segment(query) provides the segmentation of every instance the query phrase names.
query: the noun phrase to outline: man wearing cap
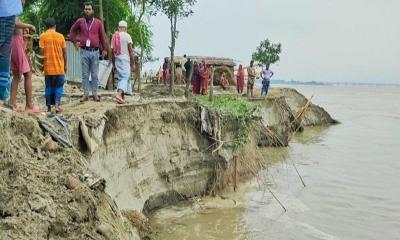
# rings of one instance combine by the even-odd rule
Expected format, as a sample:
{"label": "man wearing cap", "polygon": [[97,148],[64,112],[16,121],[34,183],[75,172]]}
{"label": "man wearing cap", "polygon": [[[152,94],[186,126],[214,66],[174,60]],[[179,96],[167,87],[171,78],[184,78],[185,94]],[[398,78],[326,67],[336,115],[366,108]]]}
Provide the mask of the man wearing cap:
{"label": "man wearing cap", "polygon": [[118,85],[116,97],[117,102],[121,104],[125,103],[125,94],[131,92],[130,76],[134,71],[134,53],[133,44],[131,36],[127,32],[127,21],[120,21],[118,25],[118,30],[113,35],[111,43],[112,53],[112,59],[114,68],[117,70],[118,80]]}
{"label": "man wearing cap", "polygon": [[[99,50],[101,45],[103,58],[107,55],[107,50],[106,35],[102,21],[94,17],[93,3],[87,2],[84,9],[84,18],[79,18],[70,29],[70,37],[74,43],[76,49],[80,48],[81,61],[82,67],[82,81],[84,93],[83,97],[81,98],[81,102],[88,101],[89,99],[89,91],[92,91],[94,101],[101,101],[97,94],[98,86],[99,58]],[[78,45],[77,36],[79,32],[79,43]],[[89,83],[89,76],[91,76],[91,80]]]}
{"label": "man wearing cap", "polygon": [[0,106],[6,101],[7,101],[9,96],[10,78],[10,61],[11,41],[14,30],[15,24],[15,20],[16,16],[22,14],[22,2],[18,0],[9,1],[7,0],[0,0]]}

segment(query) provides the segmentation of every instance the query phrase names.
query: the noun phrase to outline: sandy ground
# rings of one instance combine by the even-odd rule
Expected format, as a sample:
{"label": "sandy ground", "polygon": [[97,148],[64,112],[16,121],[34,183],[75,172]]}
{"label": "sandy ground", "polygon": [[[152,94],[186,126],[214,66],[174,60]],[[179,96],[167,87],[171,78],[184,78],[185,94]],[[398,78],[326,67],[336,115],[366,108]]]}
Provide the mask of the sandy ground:
{"label": "sandy ground", "polygon": [[[65,113],[84,113],[107,109],[118,105],[115,100],[116,91],[99,90],[99,94],[101,98],[101,103],[90,101],[81,104],[78,99],[82,96],[83,92],[80,84],[72,83],[66,83],[64,86],[64,94],[62,100],[62,108]],[[143,89],[140,95],[135,91],[132,96],[126,96],[126,104],[130,104],[144,101],[150,99],[170,98],[169,90],[169,86],[149,84],[143,84]],[[40,107],[43,111],[47,110],[45,103],[44,92],[44,77],[40,76],[34,75],[32,80],[33,84],[33,100],[34,104]],[[25,97],[23,85],[23,80],[19,83],[19,88],[17,98],[18,111],[23,111],[25,107]],[[225,90],[218,86],[214,86],[214,95],[223,94],[228,94],[237,95],[236,87],[232,86]],[[176,85],[174,91],[174,97],[181,99],[184,98],[184,93],[185,85]],[[278,96],[281,94],[279,89],[271,88],[268,94],[268,98],[273,98]],[[260,94],[260,88],[255,87],[254,92],[254,101],[263,97]],[[245,88],[243,96],[246,96],[246,88]]]}

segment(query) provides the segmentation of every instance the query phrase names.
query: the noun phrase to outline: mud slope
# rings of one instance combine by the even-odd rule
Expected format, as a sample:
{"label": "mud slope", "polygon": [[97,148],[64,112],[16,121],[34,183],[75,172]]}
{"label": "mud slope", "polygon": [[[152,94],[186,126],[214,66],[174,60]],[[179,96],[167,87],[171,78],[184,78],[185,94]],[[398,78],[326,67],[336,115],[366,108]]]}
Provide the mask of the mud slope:
{"label": "mud slope", "polygon": [[112,210],[109,197],[100,190],[91,190],[84,181],[80,181],[86,173],[79,160],[81,156],[71,149],[65,149],[58,146],[52,141],[45,143],[45,138],[36,120],[30,117],[1,112],[0,121],[0,239],[93,239],[134,239],[134,231],[129,224],[125,224],[120,216]]}

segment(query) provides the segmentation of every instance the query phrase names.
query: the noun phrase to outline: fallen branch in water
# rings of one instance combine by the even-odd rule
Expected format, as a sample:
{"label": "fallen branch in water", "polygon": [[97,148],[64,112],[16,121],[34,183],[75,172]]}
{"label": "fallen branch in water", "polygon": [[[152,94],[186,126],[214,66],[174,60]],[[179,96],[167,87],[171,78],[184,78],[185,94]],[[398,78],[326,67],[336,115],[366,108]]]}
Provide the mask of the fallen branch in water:
{"label": "fallen branch in water", "polygon": [[[292,123],[295,121],[297,121],[299,122],[299,126],[294,132],[295,134],[300,127],[301,127],[301,123],[305,114],[309,107],[311,103],[312,98],[313,100],[314,95],[312,95],[308,100],[306,104],[301,109],[298,113],[295,119]],[[302,183],[305,188],[306,186],[306,185],[296,166],[293,160],[291,158],[290,161],[292,164],[296,172]]]}

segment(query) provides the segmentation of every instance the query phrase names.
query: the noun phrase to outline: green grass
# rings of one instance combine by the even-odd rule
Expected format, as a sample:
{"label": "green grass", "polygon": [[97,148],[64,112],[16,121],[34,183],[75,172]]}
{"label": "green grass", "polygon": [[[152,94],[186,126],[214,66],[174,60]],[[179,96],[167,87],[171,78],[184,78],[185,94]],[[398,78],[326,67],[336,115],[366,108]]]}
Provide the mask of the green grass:
{"label": "green grass", "polygon": [[237,151],[242,145],[249,143],[248,128],[248,124],[251,118],[253,113],[257,107],[256,105],[239,96],[214,96],[212,103],[208,100],[208,96],[198,96],[195,98],[199,103],[199,104],[211,109],[221,112],[224,116],[224,117],[237,119],[239,127],[236,133],[236,137],[234,147]]}
{"label": "green grass", "polygon": [[197,96],[196,99],[200,104],[211,109],[221,111],[224,115],[238,118],[245,117],[250,117],[250,116],[256,108],[256,105],[249,102],[245,99],[241,97],[237,96],[214,96],[212,103],[208,100],[208,96]]}

